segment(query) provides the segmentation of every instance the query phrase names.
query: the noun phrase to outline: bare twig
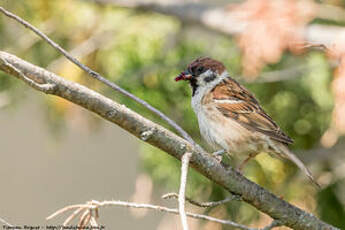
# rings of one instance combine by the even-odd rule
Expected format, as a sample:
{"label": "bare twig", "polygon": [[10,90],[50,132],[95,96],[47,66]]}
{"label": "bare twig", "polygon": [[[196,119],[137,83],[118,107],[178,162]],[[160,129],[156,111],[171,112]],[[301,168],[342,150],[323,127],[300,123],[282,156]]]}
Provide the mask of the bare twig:
{"label": "bare twig", "polygon": [[302,49],[314,49],[324,51],[330,50],[329,49],[327,46],[327,45],[319,43],[303,43],[305,44],[300,44]]}
{"label": "bare twig", "polygon": [[192,153],[191,152],[187,152],[182,156],[181,163],[182,161],[181,168],[181,175],[180,184],[179,195],[178,199],[180,216],[183,230],[188,230],[188,225],[185,210],[185,192],[187,181],[188,169],[190,158],[192,157]]}
{"label": "bare twig", "polygon": [[[80,218],[84,220],[87,218],[90,218],[89,223],[93,215],[89,217],[84,213],[91,213],[90,210],[99,208],[107,206],[117,206],[135,208],[141,208],[159,211],[179,215],[180,213],[178,209],[174,209],[166,207],[149,204],[143,204],[130,202],[120,201],[104,201],[100,202],[96,201],[90,201],[85,204],[79,205],[75,205],[67,206],[57,211],[45,219],[49,220],[61,215],[71,210],[77,209],[77,210],[81,208],[84,211]],[[210,221],[234,227],[245,230],[257,230],[259,229],[252,228],[227,220],[218,219],[213,217],[200,214],[191,213],[186,211],[187,216],[192,218]]]}
{"label": "bare twig", "polygon": [[7,226],[8,226],[12,227],[13,225],[7,222],[7,221],[0,217],[0,222],[6,225]]}
{"label": "bare twig", "polygon": [[94,228],[98,229],[99,225],[95,217],[91,216],[90,223],[90,225]]}
{"label": "bare twig", "polygon": [[200,150],[202,150],[202,148],[194,142],[194,140],[190,137],[188,133],[181,128],[178,124],[169,118],[164,114],[160,111],[149,104],[145,101],[137,97],[125,90],[120,87],[116,84],[110,81],[80,62],[60,46],[39,30],[28,22],[24,20],[18,16],[6,10],[2,7],[0,7],[0,11],[9,18],[13,19],[32,31],[43,39],[54,48],[62,54],[69,60],[83,70],[89,75],[94,78],[120,93],[128,97],[147,108],[149,110],[159,116],[163,120],[167,122],[170,125],[184,137],[188,141],[195,146]]}
{"label": "bare twig", "polygon": [[[4,219],[0,217],[0,222],[4,224],[3,226],[7,226],[9,230],[9,228],[10,228],[14,230],[17,230],[22,229],[18,227],[11,224]],[[2,229],[8,229],[6,228],[2,227],[4,228]]]}
{"label": "bare twig", "polygon": [[84,209],[81,207],[79,208],[78,208],[64,221],[63,226],[67,226],[73,219],[77,217],[77,215]]}
{"label": "bare twig", "polygon": [[[229,202],[235,200],[239,201],[242,200],[240,196],[236,195],[231,195],[231,197],[229,197],[223,200],[217,201],[206,202],[202,202],[196,201],[188,197],[185,197],[185,200],[194,205],[200,207],[206,208],[218,206]],[[179,195],[176,193],[168,193],[164,195],[163,194],[162,199],[178,199]]]}
{"label": "bare twig", "polygon": [[85,229],[86,225],[87,227],[91,219],[91,214],[90,209],[86,209],[82,214],[80,217],[78,225],[78,230]]}
{"label": "bare twig", "polygon": [[[107,46],[110,43],[115,42],[113,38],[115,34],[115,30],[108,30],[104,31],[103,29],[99,29],[86,40],[84,41],[80,44],[69,51],[70,55],[71,55],[79,59],[83,57],[88,55],[101,47]],[[53,61],[46,67],[48,70],[55,71],[59,68],[60,68],[61,64],[66,60],[64,56],[62,56]]]}

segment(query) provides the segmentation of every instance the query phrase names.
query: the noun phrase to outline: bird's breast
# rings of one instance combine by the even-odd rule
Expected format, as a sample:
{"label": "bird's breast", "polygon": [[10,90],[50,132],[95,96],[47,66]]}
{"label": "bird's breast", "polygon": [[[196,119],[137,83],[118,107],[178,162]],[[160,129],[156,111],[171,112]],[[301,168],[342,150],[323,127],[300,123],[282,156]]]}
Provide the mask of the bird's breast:
{"label": "bird's breast", "polygon": [[261,147],[259,143],[261,138],[259,133],[253,132],[244,127],[233,119],[226,117],[213,105],[203,105],[199,104],[192,107],[197,115],[200,131],[201,135],[210,146],[214,148],[214,150],[224,149],[233,154],[244,153],[256,152],[261,150]]}

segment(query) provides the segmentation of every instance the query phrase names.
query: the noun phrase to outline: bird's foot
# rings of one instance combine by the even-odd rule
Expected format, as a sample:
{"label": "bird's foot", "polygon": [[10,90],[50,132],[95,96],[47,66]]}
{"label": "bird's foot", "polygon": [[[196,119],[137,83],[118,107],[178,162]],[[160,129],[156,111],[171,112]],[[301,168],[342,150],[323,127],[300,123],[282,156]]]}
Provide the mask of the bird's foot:
{"label": "bird's foot", "polygon": [[226,151],[227,150],[222,149],[218,151],[212,153],[212,157],[213,155],[217,160],[218,162],[222,162],[223,156]]}
{"label": "bird's foot", "polygon": [[242,174],[243,174],[243,171],[244,167],[249,161],[250,160],[255,157],[258,153],[251,153],[253,154],[249,154],[249,156],[243,161],[242,162],[236,169]]}
{"label": "bird's foot", "polygon": [[213,156],[216,157],[220,155],[221,156],[227,151],[224,149],[220,149],[222,150],[219,150],[215,152],[212,153]]}
{"label": "bird's foot", "polygon": [[239,173],[243,175],[243,171],[245,166],[252,157],[249,157],[247,158],[242,162],[241,163],[236,169]]}
{"label": "bird's foot", "polygon": [[240,166],[236,167],[236,171],[237,171],[241,174],[243,175],[243,169],[245,165],[244,163],[243,165],[243,161]]}

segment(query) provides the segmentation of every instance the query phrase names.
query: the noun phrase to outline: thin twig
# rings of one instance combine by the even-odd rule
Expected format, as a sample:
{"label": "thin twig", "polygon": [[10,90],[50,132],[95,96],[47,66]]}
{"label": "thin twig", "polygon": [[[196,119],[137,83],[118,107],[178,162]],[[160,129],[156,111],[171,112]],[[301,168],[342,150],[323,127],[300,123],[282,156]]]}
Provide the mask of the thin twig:
{"label": "thin twig", "polygon": [[[223,200],[217,201],[206,202],[202,202],[196,201],[188,197],[185,197],[185,200],[194,205],[199,207],[208,208],[218,206],[229,202],[235,200],[239,201],[242,200],[240,196],[236,195],[231,195],[231,197],[229,197]],[[168,193],[164,195],[161,197],[164,199],[178,199],[179,195],[176,193]]]}
{"label": "thin twig", "polygon": [[84,209],[81,207],[77,209],[64,221],[63,225],[64,227],[68,225],[75,217],[76,219],[76,216]]}
{"label": "thin twig", "polygon": [[328,51],[329,49],[327,45],[319,43],[315,43],[307,42],[308,43],[297,44],[301,46],[300,48],[305,49],[314,49],[324,51]]}
{"label": "thin twig", "polygon": [[14,226],[2,218],[0,216],[0,222],[1,222],[7,226],[13,227],[11,226]]}
{"label": "thin twig", "polygon": [[181,173],[180,184],[179,195],[178,199],[180,216],[183,230],[188,230],[188,226],[187,219],[185,211],[185,192],[187,181],[188,170],[189,162],[192,156],[192,154],[191,152],[187,152],[182,156],[181,163],[182,161],[181,168]]}
{"label": "thin twig", "polygon": [[[100,29],[95,32],[87,39],[80,44],[69,51],[68,50],[69,54],[79,59],[80,59],[88,55],[101,47],[108,46],[109,44],[115,42],[113,38],[116,30],[107,30],[105,31],[101,29]],[[48,70],[55,71],[60,68],[61,64],[66,60],[64,56],[60,56],[60,57],[54,60],[46,67]]]}
{"label": "thin twig", "polygon": [[57,216],[70,210],[72,210],[78,208],[78,209],[80,208],[84,209],[85,208],[90,208],[91,206],[92,205],[84,204],[75,204],[77,205],[73,205],[67,206],[55,212],[51,215],[46,218],[48,220],[49,220],[56,217]]}
{"label": "thin twig", "polygon": [[[179,215],[180,213],[178,209],[174,209],[166,207],[149,204],[142,204],[130,202],[120,201],[104,201],[100,202],[96,201],[92,201],[85,204],[73,205],[67,206],[57,211],[45,219],[49,220],[65,213],[71,210],[76,209],[82,208],[84,211],[88,211],[92,209],[96,209],[101,207],[112,206],[117,206],[135,208],[141,208],[159,211]],[[187,216],[192,218],[210,221],[234,227],[239,229],[246,230],[260,230],[258,229],[249,227],[227,220],[220,219],[205,215],[186,212]]]}
{"label": "thin twig", "polygon": [[32,31],[39,36],[54,48],[62,54],[69,60],[87,73],[87,74],[101,82],[120,93],[128,97],[147,108],[149,110],[159,116],[163,120],[167,122],[170,125],[177,131],[189,142],[193,145],[197,147],[197,149],[202,150],[202,148],[194,142],[194,140],[190,137],[188,133],[182,129],[179,125],[164,114],[160,111],[149,104],[145,101],[137,97],[125,90],[120,87],[116,84],[110,81],[80,62],[60,46],[39,30],[28,22],[16,15],[6,10],[2,7],[0,7],[0,11],[9,18],[13,19]]}
{"label": "thin twig", "polygon": [[11,224],[2,218],[0,216],[0,222],[4,224],[3,226],[3,229],[6,229],[4,226],[10,227],[12,230],[17,230],[22,229],[18,227]]}
{"label": "thin twig", "polygon": [[90,223],[90,225],[94,228],[98,228],[99,226],[99,225],[96,218],[93,216],[91,216]]}
{"label": "thin twig", "polygon": [[89,223],[91,219],[90,210],[91,209],[87,209],[87,211],[86,209],[80,217],[80,219],[78,225],[78,230],[85,229],[85,228]]}

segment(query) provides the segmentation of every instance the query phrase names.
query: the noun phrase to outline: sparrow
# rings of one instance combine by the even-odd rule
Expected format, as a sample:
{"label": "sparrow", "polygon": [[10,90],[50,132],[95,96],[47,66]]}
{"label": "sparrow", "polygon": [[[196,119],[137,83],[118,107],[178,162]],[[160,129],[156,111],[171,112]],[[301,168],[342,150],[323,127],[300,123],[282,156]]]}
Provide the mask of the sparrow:
{"label": "sparrow", "polygon": [[197,117],[201,135],[206,142],[215,150],[222,150],[217,152],[226,152],[229,154],[246,154],[247,158],[239,165],[240,172],[247,162],[261,152],[265,152],[277,157],[291,160],[300,168],[315,185],[319,186],[306,166],[289,150],[288,145],[293,143],[292,139],[284,133],[281,129],[263,109],[253,94],[231,77],[223,64],[218,61],[208,57],[200,57],[190,63],[185,71],[176,77],[175,81],[183,80],[188,81],[191,87],[192,91],[191,105]]}

